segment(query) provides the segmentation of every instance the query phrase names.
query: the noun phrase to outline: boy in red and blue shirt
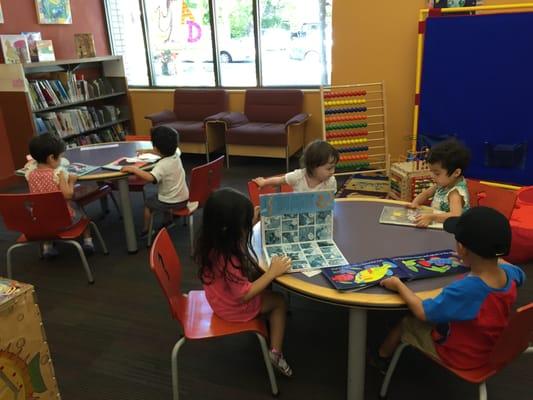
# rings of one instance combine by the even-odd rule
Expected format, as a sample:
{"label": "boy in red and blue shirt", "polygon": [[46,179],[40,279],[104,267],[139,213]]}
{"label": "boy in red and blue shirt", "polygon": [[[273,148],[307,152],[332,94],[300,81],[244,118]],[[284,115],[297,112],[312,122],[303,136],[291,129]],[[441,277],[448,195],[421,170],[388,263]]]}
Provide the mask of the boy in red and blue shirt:
{"label": "boy in red and blue shirt", "polygon": [[401,341],[414,346],[440,360],[448,366],[458,369],[474,369],[487,364],[492,350],[501,333],[506,326],[517,295],[517,288],[523,284],[525,276],[521,269],[510,264],[500,263],[498,258],[508,254],[511,242],[511,230],[507,219],[494,209],[483,207],[475,207],[465,212],[462,216],[449,218],[444,222],[444,230],[454,234],[457,242],[457,253],[462,258],[464,265],[471,269],[469,274],[449,285],[435,298],[422,300],[402,282],[394,277],[382,281],[380,285],[397,292],[402,297],[413,314],[392,330],[378,350],[378,364],[385,365],[392,355]]}

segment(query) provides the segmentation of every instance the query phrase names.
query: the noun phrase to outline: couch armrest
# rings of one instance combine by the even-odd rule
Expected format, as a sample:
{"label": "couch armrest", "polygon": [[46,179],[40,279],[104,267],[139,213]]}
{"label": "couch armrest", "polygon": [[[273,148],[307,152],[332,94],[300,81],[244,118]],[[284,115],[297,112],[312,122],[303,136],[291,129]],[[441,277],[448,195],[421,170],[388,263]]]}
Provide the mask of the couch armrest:
{"label": "couch armrest", "polygon": [[228,112],[224,113],[220,113],[216,115],[220,117],[216,120],[224,122],[226,124],[227,128],[230,128],[236,126],[242,125],[249,122],[247,118],[243,113],[239,112]]}
{"label": "couch armrest", "polygon": [[310,116],[306,113],[299,113],[291,118],[290,120],[285,123],[285,127],[289,127],[287,126],[292,125],[300,124],[306,122],[309,117]]}
{"label": "couch armrest", "polygon": [[211,122],[218,122],[223,121],[225,116],[230,113],[224,111],[213,115],[208,116],[205,118],[204,119],[204,123]]}
{"label": "couch armrest", "polygon": [[173,111],[168,110],[164,110],[164,111],[152,114],[145,116],[145,119],[149,119],[152,123],[152,127],[163,123],[176,121],[177,119]]}

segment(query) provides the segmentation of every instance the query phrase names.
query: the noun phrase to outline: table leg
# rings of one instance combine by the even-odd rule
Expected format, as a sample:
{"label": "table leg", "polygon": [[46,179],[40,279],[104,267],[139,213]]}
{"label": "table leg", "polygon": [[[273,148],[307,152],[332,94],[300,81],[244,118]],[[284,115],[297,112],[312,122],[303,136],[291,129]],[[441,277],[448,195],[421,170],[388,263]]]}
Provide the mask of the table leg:
{"label": "table leg", "polygon": [[347,400],[364,400],[365,367],[366,343],[367,319],[367,312],[365,309],[353,308],[349,308],[348,353],[347,389]]}
{"label": "table leg", "polygon": [[129,194],[128,179],[119,179],[118,184],[120,199],[123,221],[125,233],[128,252],[132,254],[136,253],[138,250],[136,237],[133,220],[131,205]]}

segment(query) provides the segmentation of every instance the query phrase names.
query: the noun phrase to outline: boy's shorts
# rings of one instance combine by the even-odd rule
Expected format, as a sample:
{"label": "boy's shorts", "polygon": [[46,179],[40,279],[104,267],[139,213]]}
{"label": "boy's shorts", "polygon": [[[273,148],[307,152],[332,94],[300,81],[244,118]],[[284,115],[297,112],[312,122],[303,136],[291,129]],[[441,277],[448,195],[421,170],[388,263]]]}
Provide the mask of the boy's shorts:
{"label": "boy's shorts", "polygon": [[435,345],[431,335],[431,333],[433,326],[429,323],[418,319],[413,316],[407,316],[402,321],[402,334],[401,341],[413,346],[436,359],[441,359],[436,351]]}
{"label": "boy's shorts", "polygon": [[156,211],[163,212],[175,209],[181,209],[187,207],[188,200],[176,203],[170,203],[162,202],[158,199],[157,194],[151,196],[147,198],[145,203],[146,207],[152,211]]}

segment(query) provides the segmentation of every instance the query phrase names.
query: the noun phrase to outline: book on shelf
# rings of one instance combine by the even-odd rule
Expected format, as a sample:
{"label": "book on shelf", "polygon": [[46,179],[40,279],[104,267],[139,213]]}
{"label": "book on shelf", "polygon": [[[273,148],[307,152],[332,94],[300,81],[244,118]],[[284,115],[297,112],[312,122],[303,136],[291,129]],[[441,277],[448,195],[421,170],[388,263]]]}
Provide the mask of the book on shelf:
{"label": "book on shelf", "polygon": [[264,256],[269,266],[273,256],[280,255],[288,256],[292,262],[289,272],[317,271],[321,268],[347,264],[346,260],[333,240],[333,215],[334,195],[333,191],[319,191],[306,193],[286,193],[266,194],[260,196],[261,231]]}
{"label": "book on shelf", "polygon": [[[429,207],[422,207],[418,209],[411,209],[404,206],[384,206],[378,222],[383,224],[387,224],[409,226],[416,226],[416,219],[419,215],[426,214],[442,213],[442,211],[436,210]],[[443,223],[433,222],[427,226],[428,228],[439,229],[443,229]]]}
{"label": "book on shelf", "polygon": [[125,131],[123,125],[119,123],[114,125],[110,127],[94,133],[87,135],[66,139],[66,144],[67,148],[73,148],[84,145],[101,143],[110,142],[123,141],[125,136]]}
{"label": "book on shelf", "polygon": [[74,35],[74,39],[77,57],[80,58],[84,58],[95,57],[96,55],[93,34],[91,33],[79,33]]}
{"label": "book on shelf", "polygon": [[34,62],[38,62],[39,60],[37,50],[36,41],[37,41],[42,39],[41,34],[41,32],[21,32],[21,36],[22,34],[26,38],[28,45],[29,52],[31,61]]}
{"label": "book on shelf", "polygon": [[48,61],[55,61],[55,54],[52,40],[38,40],[35,42],[37,51],[38,57],[39,62]]}
{"label": "book on shelf", "polygon": [[128,166],[132,166],[140,168],[145,166],[149,164],[149,162],[141,160],[140,160],[136,157],[127,158],[129,157],[123,157],[114,161],[103,166],[102,167],[102,168],[111,170],[120,171],[123,167]]}
{"label": "book on shelf", "polygon": [[461,261],[456,253],[449,249],[432,252],[389,258],[382,258],[370,260],[363,262],[323,269],[322,273],[334,288],[340,291],[356,291],[378,285],[384,279],[395,276],[402,280],[407,281],[464,273],[469,270],[461,264]]}
{"label": "book on shelf", "polygon": [[0,35],[0,40],[4,58],[4,62],[7,64],[20,63],[30,63],[31,61],[27,40],[24,35]]}

